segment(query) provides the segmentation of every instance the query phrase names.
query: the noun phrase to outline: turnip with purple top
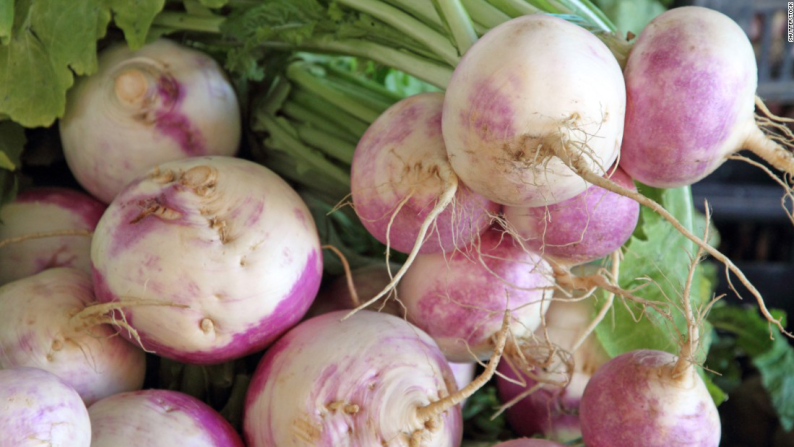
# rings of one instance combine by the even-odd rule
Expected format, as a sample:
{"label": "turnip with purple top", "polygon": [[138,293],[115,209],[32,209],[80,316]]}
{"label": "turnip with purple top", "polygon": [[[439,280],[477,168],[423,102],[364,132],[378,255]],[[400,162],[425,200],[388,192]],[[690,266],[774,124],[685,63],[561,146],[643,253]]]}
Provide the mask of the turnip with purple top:
{"label": "turnip with purple top", "polygon": [[176,391],[160,390],[145,390],[114,395],[93,404],[88,409],[91,420],[92,447],[172,447],[176,446],[195,447],[244,447],[240,437],[223,417],[206,404],[188,395]]}
{"label": "turnip with purple top", "polygon": [[140,389],[144,380],[146,362],[144,352],[138,347],[117,336],[119,329],[111,325],[112,319],[101,306],[92,306],[95,302],[91,277],[87,272],[69,268],[56,268],[8,284],[0,288],[0,368],[36,367],[54,374],[76,391],[87,405],[105,397],[121,392]]}
{"label": "turnip with purple top", "polygon": [[90,447],[91,443],[91,425],[88,412],[78,393],[53,374],[34,368],[16,368],[0,370],[0,447],[35,447],[43,445],[70,447]]}
{"label": "turnip with purple top", "polygon": [[[26,239],[0,247],[0,285],[35,274],[45,269],[57,267],[73,267],[90,273],[90,235],[105,210],[106,206],[88,195],[64,188],[37,188],[21,192],[14,201],[0,208],[0,242],[20,238]],[[60,232],[60,236],[38,237],[49,232]]]}
{"label": "turnip with purple top", "polygon": [[103,51],[99,56],[97,72],[90,76],[78,78],[73,88],[68,91],[66,111],[59,124],[64,153],[71,171],[83,187],[100,200],[108,203],[135,177],[155,165],[177,159],[206,155],[232,155],[236,153],[241,135],[240,113],[236,95],[229,81],[216,62],[206,54],[165,39],[160,39],[132,52],[125,44],[117,44]]}
{"label": "turnip with purple top", "polygon": [[[253,162],[227,157],[200,157],[162,164],[136,179],[115,199],[97,226],[92,245],[93,279],[98,300],[124,309],[125,320],[136,330],[143,346],[159,355],[189,363],[212,364],[240,357],[262,349],[302,318],[317,294],[322,274],[322,259],[318,234],[309,210],[295,191],[272,171]],[[161,305],[144,305],[154,301]]]}

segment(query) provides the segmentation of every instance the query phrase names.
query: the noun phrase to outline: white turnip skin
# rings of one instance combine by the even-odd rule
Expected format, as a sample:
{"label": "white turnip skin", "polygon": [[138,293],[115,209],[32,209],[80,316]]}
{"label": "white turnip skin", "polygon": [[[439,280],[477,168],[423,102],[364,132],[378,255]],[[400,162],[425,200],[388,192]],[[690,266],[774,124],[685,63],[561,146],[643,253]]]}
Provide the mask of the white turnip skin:
{"label": "white turnip skin", "polygon": [[539,256],[523,250],[507,235],[492,228],[482,235],[480,241],[466,252],[460,251],[447,255],[442,254],[420,255],[409,269],[398,289],[398,297],[407,309],[408,320],[428,333],[436,341],[448,360],[455,362],[468,362],[487,359],[493,349],[493,337],[501,328],[503,310],[513,308],[510,328],[518,338],[531,334],[540,324],[553,293],[554,282],[550,266]]}
{"label": "white turnip skin", "polygon": [[[166,163],[150,171],[133,182],[115,199],[97,226],[92,245],[93,276],[97,298],[102,302],[121,302],[128,322],[137,330],[144,347],[162,356],[190,363],[206,364],[219,363],[263,349],[303,317],[318,292],[322,273],[322,259],[318,234],[309,210],[294,190],[273,172],[253,162],[227,157],[202,157]],[[165,306],[135,304],[141,300],[157,300]]]}
{"label": "white turnip skin", "polygon": [[16,368],[0,370],[0,435],[0,447],[36,447],[44,445],[63,447],[89,447],[91,443],[91,425],[87,409],[77,392],[51,373],[35,368]]}
{"label": "white turnip skin", "polygon": [[792,173],[792,155],[763,135],[754,118],[757,67],[752,45],[743,31],[732,19],[717,11],[700,7],[681,7],[665,12],[649,23],[636,40],[627,62],[625,74],[628,101],[620,165],[634,178],[648,185],[667,188],[692,184],[710,174],[732,154],[743,148],[750,149],[780,169]]}
{"label": "white turnip skin", "polygon": [[175,446],[194,447],[244,447],[240,437],[223,417],[206,404],[188,395],[176,391],[160,390],[147,390],[118,394],[102,400],[90,406],[88,411],[91,419],[92,447],[171,447]]}
{"label": "white turnip skin", "polygon": [[493,446],[494,447],[565,447],[564,445],[553,441],[542,439],[536,439],[523,438],[519,439],[516,439],[500,443]]}
{"label": "white turnip skin", "polygon": [[625,112],[625,87],[620,67],[609,49],[593,34],[564,20],[546,15],[528,15],[511,20],[492,29],[467,52],[455,70],[446,92],[442,124],[444,139],[453,169],[463,182],[476,192],[497,203],[512,206],[537,207],[561,202],[582,193],[589,185],[568,167],[578,159],[600,176],[613,164],[620,150]]}
{"label": "white turnip skin", "polygon": [[460,444],[462,431],[461,407],[455,406],[426,422],[419,417],[419,409],[455,391],[456,386],[447,362],[435,343],[427,334],[397,317],[369,311],[361,311],[344,321],[339,321],[346,313],[341,311],[324,315],[305,321],[286,334],[266,352],[254,375],[247,395],[244,422],[245,439],[249,447],[298,447],[408,446],[411,435],[422,434],[421,447],[456,446]]}
{"label": "white turnip skin", "polygon": [[[504,215],[514,236],[520,237],[528,248],[542,254],[545,258],[554,260],[559,264],[569,267],[593,261],[605,257],[619,248],[628,240],[636,227],[639,217],[640,205],[634,200],[593,185],[581,194],[560,203],[543,207],[504,207]],[[637,191],[633,181],[622,169],[610,169],[611,181],[629,190]]]}
{"label": "white turnip skin", "polygon": [[105,397],[121,392],[140,389],[144,381],[145,369],[145,356],[143,351],[117,335],[118,330],[108,324],[100,324],[95,317],[80,318],[76,315],[95,302],[91,277],[88,273],[69,268],[48,269],[36,275],[10,283],[0,289],[0,368],[36,367],[54,374],[78,392],[87,405]]}
{"label": "white turnip skin", "polygon": [[[441,117],[445,94],[433,92],[415,95],[398,102],[383,113],[369,128],[357,145],[351,169],[352,196],[355,209],[365,227],[376,239],[400,252],[409,253],[416,243],[421,225],[438,203],[449,182],[448,177],[455,175],[450,166],[441,131]],[[468,244],[489,226],[490,216],[498,211],[498,205],[471,191],[465,185],[459,184],[452,203],[437,217],[421,248],[420,253],[450,252]]]}
{"label": "white turnip skin", "polygon": [[[555,441],[568,442],[581,437],[581,430],[578,413],[581,398],[588,381],[595,371],[610,359],[593,334],[590,334],[579,348],[573,352],[573,367],[568,384],[564,389],[548,383],[505,410],[507,420],[516,433],[523,436],[532,436],[540,434]],[[592,319],[593,306],[590,300],[584,301],[553,301],[545,315],[546,331],[551,343],[569,352],[579,339]],[[538,385],[536,380],[521,372],[521,380],[526,381],[526,386],[521,386],[497,376],[497,384],[500,398],[503,403],[509,402],[526,390]],[[542,379],[560,383],[564,378],[561,374],[564,369],[563,365],[558,365],[555,370],[561,372],[545,372],[539,369],[533,372]],[[515,371],[503,360],[499,366],[499,372],[512,379],[518,380]],[[539,340],[544,340],[545,335],[541,327],[536,334]]]}
{"label": "white turnip skin", "polygon": [[84,188],[100,200],[109,203],[118,192],[136,176],[155,165],[177,159],[205,155],[232,155],[236,153],[241,135],[239,106],[232,86],[216,62],[207,55],[165,39],[160,39],[133,52],[124,44],[114,45],[101,53],[98,60],[98,71],[91,76],[78,78],[73,88],[69,90],[65,115],[60,121],[60,131],[65,156],[71,171]]}
{"label": "white turnip skin", "polygon": [[702,380],[691,366],[681,376],[673,377],[677,357],[666,352],[649,350],[636,350],[617,356],[599,368],[588,383],[581,401],[580,411],[583,439],[587,447],[659,447],[679,446],[718,447],[721,435],[721,427],[717,409]]}
{"label": "white turnip skin", "polygon": [[[14,201],[0,208],[0,241],[22,236],[61,230],[82,230],[93,231],[107,206],[86,194],[63,188],[38,188],[21,192]],[[42,238],[35,238],[6,245],[0,248],[0,285],[35,274],[48,268],[61,267],[73,267],[90,273],[90,238],[83,236],[54,236]]]}

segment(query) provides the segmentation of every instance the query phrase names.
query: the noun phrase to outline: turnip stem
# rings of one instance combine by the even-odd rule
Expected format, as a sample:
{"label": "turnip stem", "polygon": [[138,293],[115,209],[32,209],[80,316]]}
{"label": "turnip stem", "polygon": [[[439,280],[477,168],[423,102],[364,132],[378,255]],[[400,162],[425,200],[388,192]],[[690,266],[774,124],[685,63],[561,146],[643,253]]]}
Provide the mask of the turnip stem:
{"label": "turnip stem", "polygon": [[457,47],[459,55],[463,55],[478,39],[472,20],[460,0],[434,0],[434,3],[440,15],[446,23]]}
{"label": "turnip stem", "polygon": [[462,0],[463,5],[470,14],[470,16],[475,17],[477,22],[488,29],[495,27],[511,19],[511,17],[485,0]]}
{"label": "turnip stem", "polygon": [[670,223],[678,231],[724,265],[728,271],[733,272],[756,299],[762,313],[768,321],[778,327],[782,333],[794,339],[794,334],[784,330],[780,319],[775,319],[766,307],[763,297],[743,273],[730,259],[715,248],[709,245],[682,225],[677,219],[658,203],[638,192],[632,191],[602,177],[591,170],[587,164],[579,148],[570,148],[562,145],[552,145],[557,156],[586,181],[607,190],[632,199],[655,212]]}
{"label": "turnip stem", "polygon": [[498,334],[493,353],[491,355],[488,363],[483,372],[465,387],[457,392],[437,401],[417,409],[417,416],[419,420],[425,422],[431,420],[472,395],[489,381],[495,373],[500,360],[505,348],[510,321],[510,311],[506,310],[504,316],[501,330]]}
{"label": "turnip stem", "polygon": [[435,222],[436,218],[452,203],[457,192],[459,181],[457,177],[450,167],[444,166],[439,169],[439,173],[444,185],[444,189],[437,203],[427,216],[421,226],[415,243],[406,261],[397,272],[391,282],[380,292],[376,296],[354,309],[345,316],[343,320],[347,319],[359,311],[369,306],[392,291],[400,281],[416,258],[424,242],[431,225]]}
{"label": "turnip stem", "polygon": [[52,237],[75,236],[80,236],[93,237],[93,231],[81,229],[66,229],[64,230],[59,230],[33,233],[9,238],[0,241],[0,248],[6,245],[36,239]]}

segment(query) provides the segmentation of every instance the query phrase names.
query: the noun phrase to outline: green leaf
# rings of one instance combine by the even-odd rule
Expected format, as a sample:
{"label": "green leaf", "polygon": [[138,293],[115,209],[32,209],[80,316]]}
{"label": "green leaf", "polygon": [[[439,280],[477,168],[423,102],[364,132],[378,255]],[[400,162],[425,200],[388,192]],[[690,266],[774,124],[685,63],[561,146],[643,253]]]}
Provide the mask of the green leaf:
{"label": "green leaf", "polygon": [[74,83],[74,74],[85,75],[95,72],[97,68],[97,50],[96,41],[104,35],[111,16],[111,6],[116,13],[119,25],[133,44],[142,44],[156,9],[162,7],[162,0],[142,0],[135,2],[114,0],[71,0],[67,2],[59,0],[18,0],[15,5],[11,37],[6,45],[0,46],[0,112],[26,127],[48,126],[65,112],[65,93]]}
{"label": "green leaf", "polygon": [[165,0],[108,0],[108,6],[112,9],[115,24],[123,30],[127,42],[130,48],[136,50],[145,44],[147,35],[154,18],[163,8]]}
{"label": "green leaf", "polygon": [[21,166],[20,157],[26,142],[24,130],[20,125],[9,121],[2,121],[0,124],[0,169],[0,201],[0,206],[13,200],[16,196],[18,185],[18,177],[16,171]]}
{"label": "green leaf", "polygon": [[[621,264],[619,284],[623,289],[630,290],[646,283],[646,277],[652,281],[634,294],[647,300],[667,304],[675,322],[675,326],[651,308],[644,311],[640,305],[630,302],[623,303],[617,296],[610,316],[596,328],[597,336],[609,355],[613,357],[629,351],[640,349],[655,349],[677,354],[680,346],[680,335],[684,333],[686,325],[681,306],[681,297],[695,250],[694,244],[683,236],[668,223],[651,210],[643,207],[639,224],[633,235],[624,247],[625,257]],[[686,227],[691,230],[694,226],[694,210],[689,187],[664,190],[640,186],[641,192],[662,205]],[[694,309],[711,297],[712,283],[703,275],[703,269],[699,268],[693,282],[691,298]],[[701,353],[708,351],[707,341],[701,347]],[[702,333],[708,333],[707,328],[703,328]]]}
{"label": "green leaf", "polygon": [[0,0],[0,44],[7,44],[10,37],[11,37],[14,17],[14,0]]}
{"label": "green leaf", "polygon": [[219,8],[227,4],[229,0],[199,0],[200,3],[205,6],[209,8]]}
{"label": "green leaf", "polygon": [[[736,346],[746,353],[761,376],[764,387],[767,391],[778,414],[781,424],[786,431],[790,431],[794,426],[794,359],[794,349],[780,332],[763,318],[754,307],[745,308],[729,305],[714,308],[709,316],[709,320],[715,328],[734,334],[736,338]],[[777,319],[782,313],[778,311],[771,311]]]}

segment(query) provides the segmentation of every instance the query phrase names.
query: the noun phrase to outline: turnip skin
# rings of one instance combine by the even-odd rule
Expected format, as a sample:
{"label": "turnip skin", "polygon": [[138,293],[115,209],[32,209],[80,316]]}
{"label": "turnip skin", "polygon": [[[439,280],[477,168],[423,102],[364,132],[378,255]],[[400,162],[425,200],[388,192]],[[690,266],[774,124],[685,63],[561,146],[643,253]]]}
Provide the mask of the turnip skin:
{"label": "turnip skin", "polygon": [[[327,447],[362,446],[407,446],[411,431],[425,427],[416,410],[455,391],[455,383],[448,365],[434,341],[422,331],[397,317],[369,311],[362,311],[344,321],[339,321],[346,313],[341,311],[320,316],[304,322],[286,334],[266,352],[253,378],[247,395],[244,428],[246,442],[249,447],[277,446],[282,447],[315,445]],[[438,417],[430,438],[421,447],[459,446],[462,430],[460,407],[456,405]]]}
{"label": "turnip skin", "polygon": [[588,447],[652,447],[673,446],[718,447],[721,435],[721,426],[717,410],[701,378],[690,368],[685,372],[686,376],[673,378],[672,373],[678,357],[662,351],[636,350],[617,356],[599,368],[588,383],[581,401],[580,411],[583,439]]}
{"label": "turnip skin", "polygon": [[[640,206],[636,201],[593,185],[584,192],[568,200],[545,207],[504,207],[504,214],[511,227],[530,249],[567,266],[577,265],[603,258],[622,246],[630,237],[636,227],[639,217]],[[610,177],[610,181],[633,191],[637,191],[633,181],[624,171],[618,167]]]}
{"label": "turnip skin", "polygon": [[540,256],[524,251],[506,234],[491,228],[482,235],[479,245],[471,246],[467,252],[460,251],[448,255],[438,254],[418,256],[400,285],[398,297],[406,307],[409,321],[426,331],[438,344],[447,359],[453,362],[470,362],[476,359],[486,360],[493,349],[492,338],[501,328],[502,312],[507,306],[512,310],[511,331],[518,338],[532,333],[540,324],[552,296],[554,284],[550,267]]}
{"label": "turnip skin", "polygon": [[91,276],[79,270],[68,268],[48,269],[36,275],[10,283],[0,289],[0,368],[29,367],[39,368],[54,374],[77,392],[87,405],[105,397],[121,392],[139,389],[143,385],[146,361],[143,351],[117,335],[117,330],[108,324],[94,325],[71,320],[73,316],[95,302]]}
{"label": "turnip skin", "polygon": [[628,101],[624,139],[621,156],[621,166],[634,178],[648,185],[667,188],[692,184],[710,174],[731,154],[742,148],[749,139],[758,138],[761,133],[754,120],[755,94],[757,86],[757,68],[752,45],[740,27],[731,19],[719,12],[702,7],[685,7],[669,10],[651,21],[638,37],[627,62],[625,74]]}
{"label": "turnip skin", "polygon": [[[592,333],[573,354],[573,368],[568,385],[564,388],[551,385],[544,386],[505,410],[506,418],[515,432],[523,436],[532,436],[540,434],[556,441],[568,442],[581,437],[581,429],[578,412],[583,393],[589,379],[600,366],[610,359]],[[535,336],[542,341],[547,333],[550,342],[559,348],[570,351],[592,319],[592,303],[587,300],[574,302],[556,301],[552,302],[545,316],[546,332],[540,327]],[[526,388],[497,376],[497,383],[500,399],[503,403],[509,402],[527,389],[534,386],[538,383],[526,374],[521,374],[523,380],[527,383]],[[564,377],[558,373],[545,373],[539,369],[533,372],[545,379],[560,383]],[[499,372],[512,379],[517,380],[516,375],[511,367],[504,361],[499,364]],[[563,365],[557,365],[556,370],[564,371]]]}
{"label": "turnip skin", "polygon": [[132,52],[125,43],[112,46],[100,54],[98,71],[92,76],[79,78],[68,94],[66,112],[59,124],[66,159],[72,172],[83,187],[100,200],[109,203],[118,192],[137,175],[158,164],[186,157],[206,155],[233,155],[237,150],[241,136],[240,113],[235,93],[219,66],[210,56],[165,39],[160,39]]}
{"label": "turnip skin", "polygon": [[240,437],[223,417],[207,405],[191,396],[179,392],[164,390],[145,390],[114,395],[92,405],[88,410],[91,418],[93,436],[92,447],[136,447],[140,446],[161,447],[183,446],[190,447],[244,447]]}
{"label": "turnip skin", "polygon": [[492,29],[468,51],[456,69],[446,91],[442,125],[444,139],[453,169],[464,183],[474,191],[497,203],[512,206],[543,206],[566,200],[584,191],[589,185],[556,156],[553,147],[565,145],[561,150],[574,159],[581,152],[573,146],[588,145],[583,161],[600,176],[613,164],[620,150],[625,112],[625,86],[619,65],[607,47],[591,33],[564,20],[546,15],[528,15],[511,20]]}
{"label": "turnip skin", "polygon": [[0,435],[0,447],[37,447],[44,444],[61,447],[89,447],[91,443],[91,427],[88,411],[76,391],[52,374],[36,368],[15,368],[0,370]]}
{"label": "turnip skin", "polygon": [[[63,188],[38,188],[21,192],[14,201],[0,208],[0,240],[43,232],[72,229],[93,231],[107,206],[86,194]],[[90,238],[82,236],[55,236],[17,242],[0,248],[0,285],[35,274],[48,268],[59,267],[73,267],[90,273]]]}
{"label": "turnip skin", "polygon": [[500,443],[493,447],[564,447],[564,445],[553,441],[542,439],[535,439],[524,438],[520,439],[516,439]]}
{"label": "turnip skin", "polygon": [[169,306],[137,306],[124,308],[127,320],[138,332],[144,346],[160,355],[190,363],[210,364],[237,358],[264,348],[295,323],[306,313],[319,288],[322,271],[319,237],[307,207],[291,187],[266,167],[247,161],[226,157],[202,157],[163,164],[130,184],[114,201],[98,225],[92,245],[93,275],[97,297],[102,302],[148,299],[173,304]]}
{"label": "turnip skin", "polygon": [[[443,93],[421,93],[398,102],[381,115],[370,127],[357,145],[351,171],[352,195],[355,208],[367,230],[381,242],[400,252],[410,253],[419,235],[419,228],[434,208],[446,186],[445,175],[453,175],[441,131],[441,117],[444,99]],[[495,214],[500,206],[471,191],[464,185],[459,185],[454,198],[454,205],[450,205],[440,214],[419,253],[450,252],[466,246],[489,226],[491,214]]]}
{"label": "turnip skin", "polygon": [[[351,295],[346,276],[343,275],[324,285],[320,290],[310,309],[306,315],[306,319],[338,310],[352,310],[357,305]],[[369,298],[375,295],[388,285],[391,280],[386,264],[372,264],[352,270],[351,274],[359,300]],[[404,310],[396,300],[390,299],[384,303],[375,304],[370,310],[376,310],[400,317],[404,316]],[[396,272],[400,266],[391,264],[391,273]]]}

